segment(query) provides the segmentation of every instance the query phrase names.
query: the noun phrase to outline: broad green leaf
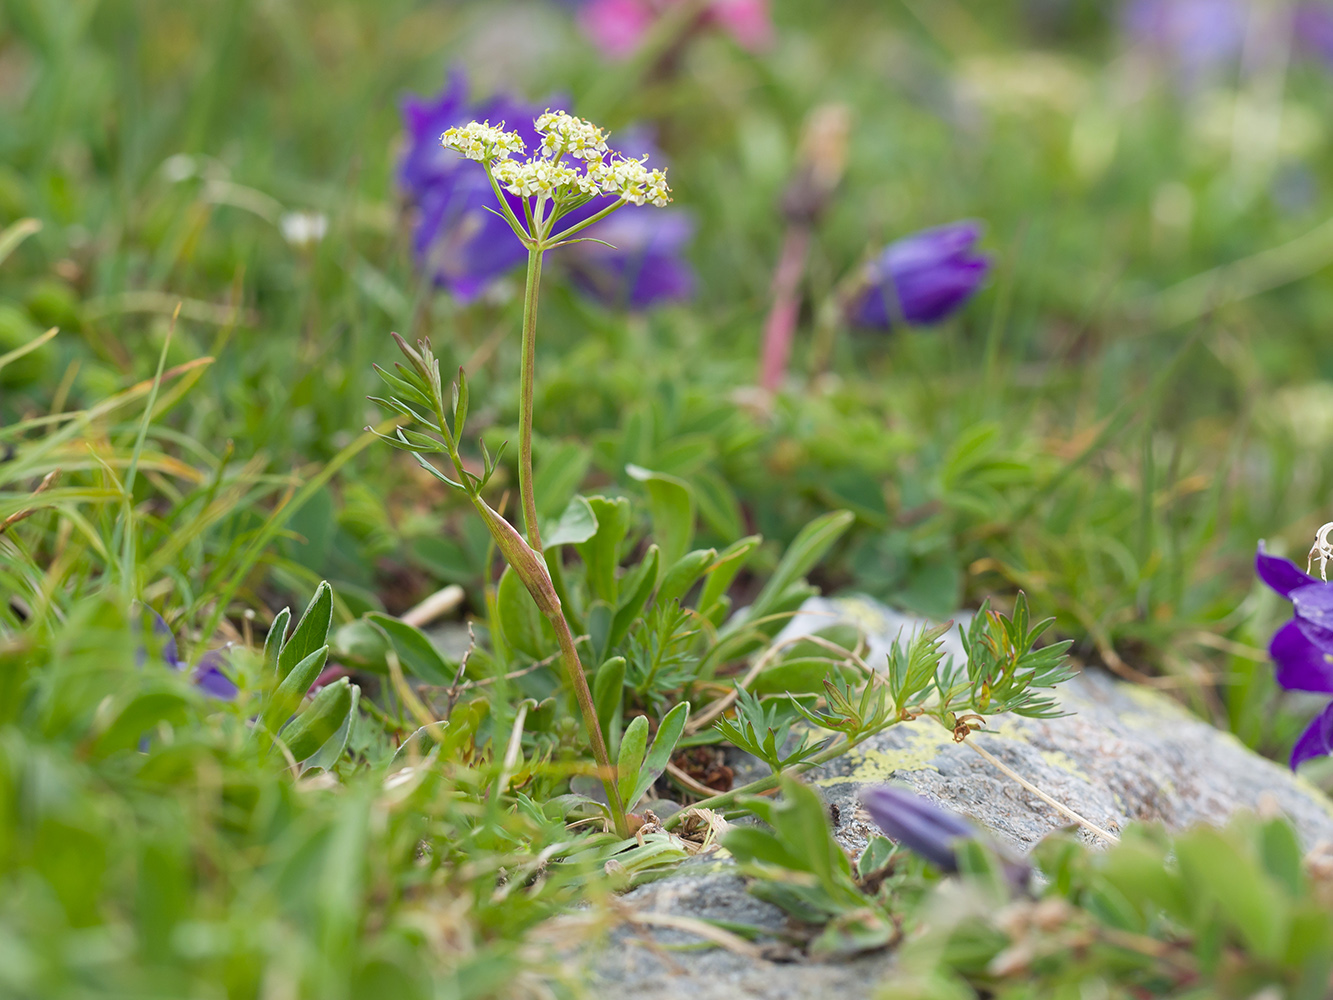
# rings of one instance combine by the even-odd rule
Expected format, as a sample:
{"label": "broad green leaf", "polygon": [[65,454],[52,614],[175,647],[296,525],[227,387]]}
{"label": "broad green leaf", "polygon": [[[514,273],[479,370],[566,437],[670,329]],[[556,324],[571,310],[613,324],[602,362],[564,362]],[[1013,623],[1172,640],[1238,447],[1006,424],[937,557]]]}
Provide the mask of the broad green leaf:
{"label": "broad green leaf", "polygon": [[1259,831],[1261,855],[1265,869],[1292,897],[1299,897],[1304,883],[1303,866],[1304,853],[1292,826],[1284,819],[1274,819],[1264,823]]}
{"label": "broad green leaf", "polygon": [[840,958],[848,958],[888,946],[898,937],[899,931],[895,924],[868,907],[836,914],[809,945],[809,954],[813,960],[824,961]]}
{"label": "broad green leaf", "polygon": [[512,567],[507,567],[502,576],[496,594],[497,615],[506,643],[513,649],[535,660],[542,659],[556,649],[557,645],[554,631],[541,613],[532,597]]}
{"label": "broad green leaf", "polygon": [[802,529],[787,550],[774,573],[752,605],[748,619],[753,621],[770,615],[787,597],[788,591],[802,580],[852,524],[854,517],[849,511],[834,511],[817,518]]}
{"label": "broad green leaf", "polygon": [[594,537],[598,528],[598,521],[588,500],[580,496],[574,496],[558,520],[542,530],[542,541],[547,551],[562,545],[583,543]]}
{"label": "broad green leaf", "polygon": [[318,768],[330,770],[342,759],[350,739],[352,730],[357,720],[360,694],[361,688],[354,684],[350,687],[351,695],[350,704],[341,725],[329,739],[311,756],[305,762],[303,771]]}
{"label": "broad green leaf", "polygon": [[1176,843],[1176,854],[1190,895],[1197,900],[1211,899],[1216,902],[1222,915],[1249,949],[1262,958],[1272,961],[1279,958],[1285,943],[1290,916],[1288,907],[1278,894],[1277,888],[1255,862],[1236,849],[1223,831],[1200,827],[1180,836]]}
{"label": "broad green leaf", "polygon": [[788,693],[795,694],[822,693],[824,680],[842,675],[839,665],[826,657],[794,657],[772,665],[763,670],[751,685],[750,689],[755,695]]}
{"label": "broad green leaf", "polygon": [[[361,617],[334,630],[331,643],[331,656],[346,665],[379,673],[385,672],[387,662],[386,655],[392,644],[381,627]],[[399,653],[400,662],[404,654]]]}
{"label": "broad green leaf", "polygon": [[783,803],[774,811],[779,834],[787,844],[802,846],[811,870],[816,874],[825,890],[835,899],[847,892],[850,884],[850,863],[831,833],[824,803],[811,787],[784,774],[782,780]]}
{"label": "broad green leaf", "polygon": [[264,648],[264,664],[271,669],[277,670],[279,654],[286,640],[286,631],[291,619],[291,613],[289,608],[284,607],[275,617],[266,637]]}
{"label": "broad green leaf", "polygon": [[352,700],[350,681],[345,677],[323,687],[305,708],[279,732],[279,737],[286,745],[293,758],[300,763],[315,754],[347,722]]}
{"label": "broad green leaf", "polygon": [[308,655],[293,667],[268,699],[260,718],[261,725],[254,730],[255,734],[263,733],[262,739],[268,740],[296,709],[306,693],[324,668],[329,647],[323,646]]}
{"label": "broad green leaf", "polygon": [[391,616],[378,612],[370,612],[364,618],[381,629],[394,649],[405,673],[433,685],[445,686],[451,684],[457,670],[457,665],[446,661],[423,632],[411,625]]}
{"label": "broad green leaf", "polygon": [[641,768],[638,779],[631,794],[625,801],[626,808],[632,808],[666,769],[688,719],[689,707],[688,702],[681,702],[669,711],[662,719],[652,745]]}
{"label": "broad green leaf", "polygon": [[628,532],[631,514],[630,502],[624,498],[611,499],[591,496],[588,500],[598,524],[596,534],[587,541],[576,546],[586,566],[588,586],[594,596],[614,606],[618,603],[618,584],[616,573],[619,563],[620,546]]}
{"label": "broad green leaf", "polygon": [[662,552],[659,573],[663,574],[687,552],[694,535],[695,507],[693,495],[689,485],[679,478],[633,465],[627,465],[626,470],[630,476],[643,484],[648,496],[654,529],[653,537]]}
{"label": "broad green leaf", "polygon": [[787,849],[779,838],[768,832],[755,827],[734,827],[723,838],[722,845],[741,864],[764,864],[795,872],[807,872],[812,870],[805,857],[796,855]]}
{"label": "broad green leaf", "polygon": [[283,645],[277,661],[279,678],[285,678],[298,662],[302,661],[315,650],[325,645],[332,620],[332,590],[327,582],[321,582],[313,598],[298,622],[290,638]]}
{"label": "broad green leaf", "polygon": [[589,607],[586,618],[589,637],[594,653],[594,661],[604,658],[609,651],[608,640],[614,618],[614,611],[607,602],[598,599]]}
{"label": "broad green leaf", "polygon": [[648,730],[648,720],[646,716],[636,716],[626,728],[621,740],[617,762],[617,785],[620,796],[627,809],[632,807],[631,795],[637,783],[640,770],[646,751]]}
{"label": "broad green leaf", "polygon": [[598,669],[594,677],[593,696],[601,729],[609,745],[616,743],[613,738],[616,719],[622,707],[626,660],[621,656],[616,656],[605,661]]}
{"label": "broad green leaf", "polygon": [[682,600],[699,578],[715,563],[717,554],[715,549],[693,550],[683,556],[663,574],[655,599],[658,606],[663,606],[674,600]]}
{"label": "broad green leaf", "polygon": [[1176,921],[1188,921],[1190,911],[1190,902],[1183,888],[1179,873],[1166,867],[1166,853],[1127,833],[1120,843],[1097,860],[1099,869],[1106,879],[1118,887],[1125,897],[1145,919],[1160,911]]}
{"label": "broad green leaf", "polygon": [[763,540],[757,534],[740,539],[731,545],[720,554],[709,571],[707,579],[701,592],[697,606],[700,611],[706,614],[725,596],[727,590],[752,553]]}
{"label": "broad green leaf", "polygon": [[700,516],[706,525],[721,538],[736,538],[742,535],[744,524],[740,504],[730,484],[721,476],[709,471],[693,473],[689,478],[698,506]]}
{"label": "broad green leaf", "polygon": [[895,850],[895,845],[886,837],[877,834],[870,837],[857,862],[857,875],[863,879],[881,870],[887,865]]}
{"label": "broad green leaf", "polygon": [[624,582],[630,593],[616,611],[607,640],[607,649],[614,649],[624,638],[636,619],[640,617],[654,588],[660,561],[658,546],[650,547],[642,563]]}
{"label": "broad green leaf", "polygon": [[1085,907],[1107,926],[1131,933],[1142,933],[1146,930],[1144,918],[1120,889],[1108,881],[1100,881],[1085,890]]}

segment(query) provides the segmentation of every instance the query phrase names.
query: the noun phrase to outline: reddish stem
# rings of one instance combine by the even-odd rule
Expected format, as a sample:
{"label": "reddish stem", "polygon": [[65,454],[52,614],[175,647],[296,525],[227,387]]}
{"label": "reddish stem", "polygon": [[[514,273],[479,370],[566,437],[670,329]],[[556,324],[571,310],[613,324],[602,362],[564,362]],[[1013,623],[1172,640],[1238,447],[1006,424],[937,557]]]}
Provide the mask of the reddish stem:
{"label": "reddish stem", "polygon": [[760,375],[760,384],[765,390],[776,391],[781,385],[787,372],[799,314],[800,300],[799,287],[804,274],[810,235],[808,227],[794,224],[788,229],[773,280],[773,303],[765,325]]}

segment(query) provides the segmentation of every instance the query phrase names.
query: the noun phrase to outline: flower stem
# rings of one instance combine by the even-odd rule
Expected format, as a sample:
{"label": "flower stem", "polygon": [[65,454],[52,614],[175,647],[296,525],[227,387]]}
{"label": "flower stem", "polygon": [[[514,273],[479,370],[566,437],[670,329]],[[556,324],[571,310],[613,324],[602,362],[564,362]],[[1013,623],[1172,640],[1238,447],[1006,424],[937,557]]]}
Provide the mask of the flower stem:
{"label": "flower stem", "polygon": [[529,546],[538,553],[543,552],[537,519],[532,470],[532,434],[534,395],[535,345],[537,310],[543,251],[540,247],[529,247],[521,348],[519,474],[519,486],[525,528]]}
{"label": "flower stem", "polygon": [[592,216],[580,222],[576,223],[557,235],[549,238],[549,245],[553,247],[570,238],[579,232],[601,221],[628,203],[621,199],[619,199]]}
{"label": "flower stem", "polygon": [[599,722],[595,706],[569,626],[563,614],[547,615],[556,633],[561,652],[561,659],[584,718],[585,727],[590,741],[618,836],[625,838],[630,836],[625,809],[618,792],[615,767],[611,763]]}

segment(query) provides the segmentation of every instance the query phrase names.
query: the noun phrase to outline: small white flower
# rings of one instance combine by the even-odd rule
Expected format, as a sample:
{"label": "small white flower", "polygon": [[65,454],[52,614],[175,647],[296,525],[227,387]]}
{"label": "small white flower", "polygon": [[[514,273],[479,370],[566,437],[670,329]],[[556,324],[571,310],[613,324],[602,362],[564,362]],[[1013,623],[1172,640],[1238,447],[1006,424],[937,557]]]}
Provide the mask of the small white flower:
{"label": "small white flower", "polygon": [[525,145],[518,133],[504,130],[503,122],[493,128],[488,121],[479,123],[474,121],[463,126],[451,128],[442,134],[440,142],[444,146],[458,152],[467,158],[480,161],[507,157],[515,153],[525,152]]}
{"label": "small white flower", "polygon": [[631,204],[642,205],[649,202],[661,208],[670,202],[670,189],[667,184],[665,170],[649,170],[645,165],[646,157],[642,160],[615,158],[608,164],[591,165],[589,171],[596,179],[599,186],[604,193],[616,195]]}
{"label": "small white flower", "polygon": [[543,157],[554,158],[564,153],[588,162],[599,160],[608,152],[606,131],[585,120],[561,111],[548,110],[534,121],[535,129],[543,135],[541,150]]}
{"label": "small white flower", "polygon": [[305,247],[320,242],[327,233],[329,219],[322,213],[298,211],[285,213],[280,218],[280,230],[286,242],[294,246]]}
{"label": "small white flower", "polygon": [[586,174],[568,165],[537,158],[533,158],[525,161],[499,160],[492,167],[492,174],[500,185],[512,193],[521,197],[544,195],[558,198],[577,193],[584,194],[596,193],[597,187]]}

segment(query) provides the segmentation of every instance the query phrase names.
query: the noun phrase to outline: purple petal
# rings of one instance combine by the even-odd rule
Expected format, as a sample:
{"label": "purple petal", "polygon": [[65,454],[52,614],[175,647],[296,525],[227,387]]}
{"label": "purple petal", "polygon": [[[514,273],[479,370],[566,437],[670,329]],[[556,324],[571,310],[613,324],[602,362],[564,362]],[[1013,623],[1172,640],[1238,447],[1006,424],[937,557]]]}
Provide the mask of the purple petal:
{"label": "purple petal", "polygon": [[925,799],[905,790],[891,786],[882,786],[863,790],[860,797],[863,804],[881,830],[892,839],[925,858],[944,871],[957,871],[957,862],[953,847],[955,840],[977,836],[975,829],[960,816],[942,809]]}
{"label": "purple petal", "polygon": [[1316,581],[1305,586],[1297,587],[1288,595],[1293,604],[1297,624],[1301,630],[1313,643],[1333,647],[1333,584]]}
{"label": "purple petal", "polygon": [[[154,643],[158,648],[160,656],[172,669],[180,669],[178,648],[173,632],[160,614],[150,607],[144,606],[143,610],[148,616]],[[148,652],[142,641],[135,650],[136,665],[142,666],[146,661]]]}
{"label": "purple petal", "polygon": [[1293,590],[1312,584],[1319,583],[1316,579],[1302,571],[1293,563],[1283,558],[1266,554],[1264,542],[1260,541],[1255,562],[1256,573],[1264,583],[1281,595],[1289,598]]}
{"label": "purple petal", "polygon": [[[463,73],[455,71],[443,93],[428,99],[409,97],[402,104],[402,115],[409,142],[398,168],[398,183],[406,198],[417,210],[412,249],[422,266],[432,271],[437,282],[466,302],[478,296],[493,281],[525,260],[526,250],[504,220],[489,210],[498,207],[483,167],[439,145],[440,135],[447,129],[474,119],[504,124],[521,135],[531,151],[539,142],[533,121],[543,108],[500,96],[474,106],[466,100],[467,85]],[[511,206],[522,216],[522,202],[508,195]]]}
{"label": "purple petal", "polygon": [[1290,758],[1290,768],[1295,771],[1301,763],[1315,757],[1326,755],[1333,751],[1333,701],[1310,723],[1295,745]]}
{"label": "purple petal", "polygon": [[230,646],[210,651],[203,656],[195,667],[192,676],[192,681],[196,687],[213,697],[222,700],[233,700],[236,696],[239,690],[223,670],[230,665]]}
{"label": "purple petal", "polygon": [[853,320],[863,326],[887,330],[900,320],[912,324],[929,324],[941,321],[962,306],[982,286],[991,266],[989,258],[973,251],[982,229],[977,222],[961,222],[919,232],[889,245],[871,265],[868,275],[868,286],[853,307]]}
{"label": "purple petal", "polygon": [[1181,76],[1190,81],[1239,58],[1245,39],[1249,9],[1245,0],[1135,0],[1125,8],[1124,24],[1129,35],[1140,44],[1155,50],[1173,62]]}
{"label": "purple petal", "polygon": [[684,212],[644,207],[626,207],[586,231],[593,238],[613,245],[591,242],[575,244],[566,251],[567,260],[580,287],[608,305],[642,310],[659,303],[688,299],[694,293],[695,277],[692,268],[681,258],[681,251],[693,234],[694,223]]}
{"label": "purple petal", "polygon": [[1296,621],[1291,621],[1282,627],[1274,636],[1270,643],[1269,652],[1276,665],[1276,680],[1284,689],[1325,693],[1333,693],[1333,661],[1328,654],[1333,653],[1333,643],[1322,647],[1311,641]]}
{"label": "purple petal", "polygon": [[1298,46],[1307,53],[1333,66],[1333,7],[1325,3],[1311,3],[1298,4],[1293,20],[1293,36]]}

